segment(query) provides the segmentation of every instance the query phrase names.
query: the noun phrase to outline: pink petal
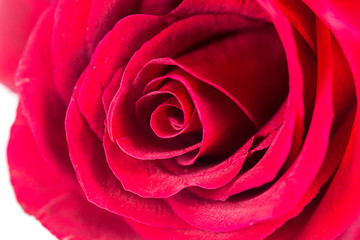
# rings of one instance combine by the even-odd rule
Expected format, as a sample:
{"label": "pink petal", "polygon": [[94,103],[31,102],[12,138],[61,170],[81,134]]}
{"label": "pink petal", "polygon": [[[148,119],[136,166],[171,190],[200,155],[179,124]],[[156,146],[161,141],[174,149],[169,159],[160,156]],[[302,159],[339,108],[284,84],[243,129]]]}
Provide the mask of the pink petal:
{"label": "pink petal", "polygon": [[[312,236],[317,235],[321,238],[327,238],[339,235],[359,216],[360,208],[359,180],[360,163],[358,160],[360,157],[359,147],[360,135],[359,125],[360,121],[359,114],[359,104],[357,104],[355,118],[351,136],[343,159],[329,188],[316,212],[314,213],[304,236]],[[360,6],[357,1],[338,2],[340,1],[332,1],[316,2],[304,1],[324,22],[334,34],[340,45],[348,62],[354,77],[354,81],[356,89],[357,103],[360,99],[360,96],[358,83],[360,78],[360,49],[359,45],[360,39],[360,26],[358,20],[357,13]]]}
{"label": "pink petal", "polygon": [[[79,182],[85,193],[89,201],[101,208],[106,209],[119,215],[131,218],[146,224],[150,224],[156,226],[170,226],[176,228],[183,228],[189,226],[176,216],[166,203],[160,199],[150,199],[142,198],[124,189],[121,184],[112,173],[107,164],[103,148],[103,143],[92,131],[81,114],[75,101],[71,101],[67,112],[66,123],[66,127],[67,137],[71,159]],[[76,97],[77,91],[74,91],[75,99]]]}
{"label": "pink petal", "polygon": [[[115,26],[104,38],[102,42],[98,45],[96,50],[93,55],[87,70],[82,77],[84,80],[76,85],[81,89],[77,101],[82,114],[87,120],[90,126],[101,140],[103,136],[104,132],[105,111],[108,112],[108,107],[115,91],[119,88],[120,81],[116,81],[123,75],[121,70],[119,76],[115,73],[125,66],[135,51],[140,48],[144,41],[150,38],[164,28],[165,24],[159,17],[142,15],[143,16],[130,16],[118,22]],[[127,46],[125,49],[123,46]]]}
{"label": "pink petal", "polygon": [[65,104],[69,103],[75,83],[89,61],[86,38],[86,28],[88,20],[88,16],[91,8],[91,1],[63,0],[59,0],[54,15],[54,23],[51,42],[51,51],[53,63],[53,79],[54,85],[57,92]]}
{"label": "pink petal", "polygon": [[[172,196],[188,186],[199,186],[207,188],[216,188],[223,185],[228,182],[238,173],[247,154],[248,149],[251,145],[252,141],[248,142],[225,161],[212,167],[201,168],[197,167],[184,169],[181,174],[175,174],[163,167],[168,165],[166,164],[162,165],[160,161],[146,161],[133,158],[123,152],[105,136],[104,143],[107,159],[111,169],[126,189],[143,197],[155,197],[160,198]],[[173,161],[173,159],[166,159],[166,161]]]}
{"label": "pink petal", "polygon": [[265,12],[263,8],[255,1],[243,1],[235,0],[213,1],[189,0],[184,0],[179,6],[178,8],[173,11],[173,14],[180,16],[187,17],[200,14],[234,14],[244,16],[255,19],[260,19],[266,21],[270,21],[269,15]]}
{"label": "pink petal", "polygon": [[[92,2],[92,6],[89,18],[87,32],[87,39],[88,43],[89,53],[93,53],[97,45],[104,36],[106,34],[111,30],[116,23],[122,19],[127,17],[128,15],[137,14],[160,15],[164,15],[168,13],[172,10],[179,4],[180,0],[134,0],[130,1],[126,0],[94,0]],[[146,31],[146,28],[142,29]]]}
{"label": "pink petal", "polygon": [[0,4],[0,76],[1,82],[13,90],[15,90],[14,79],[13,79],[17,65],[31,31],[41,13],[49,4],[50,0],[40,0],[36,1],[32,0],[1,0]]}
{"label": "pink petal", "polygon": [[96,239],[140,239],[121,217],[105,210],[99,208],[90,203],[83,194],[78,184],[68,184],[64,177],[52,171],[39,153],[30,129],[26,120],[22,114],[21,107],[19,107],[17,117],[11,131],[11,136],[8,148],[8,161],[10,170],[11,180],[18,200],[26,212],[33,215],[51,232],[60,239],[68,238],[89,240]]}
{"label": "pink petal", "polygon": [[38,147],[39,151],[44,159],[54,171],[65,176],[68,181],[76,181],[72,166],[69,158],[64,128],[64,122],[66,107],[56,93],[52,80],[53,75],[50,45],[53,23],[53,18],[55,3],[42,14],[30,37],[22,58],[20,62],[15,80],[16,85],[21,96],[21,100],[23,105],[24,113],[28,121]]}
{"label": "pink petal", "polygon": [[[175,212],[187,222],[199,228],[214,231],[229,231],[245,227],[271,219],[281,218],[294,211],[302,208],[299,203],[307,192],[322,165],[327,150],[329,137],[333,118],[332,100],[332,76],[327,74],[327,70],[321,68],[322,71],[317,83],[317,93],[315,106],[310,127],[303,146],[299,155],[285,174],[268,189],[254,197],[241,199],[241,195],[233,200],[226,202],[211,201],[198,198],[184,192],[178,194],[167,199],[168,202]],[[294,87],[301,83],[301,72],[297,75],[292,75],[293,71],[299,71],[297,60],[289,61],[290,85],[290,97],[296,93]],[[290,50],[294,43],[294,39],[289,38],[284,41],[285,50]],[[281,30],[285,30],[289,26],[284,19]],[[294,98],[300,106],[302,97]],[[278,21],[282,20],[280,13],[276,13],[279,14]],[[193,203],[191,205],[185,204],[189,202]],[[290,107],[297,107],[295,104]],[[316,193],[311,196],[314,197]]]}
{"label": "pink petal", "polygon": [[[289,110],[286,114],[284,112],[288,106],[287,107],[287,101],[277,115],[262,129],[255,135],[267,133],[267,131],[274,131],[269,133],[271,137],[270,142],[266,144],[266,138],[260,143],[258,147],[249,152],[256,152],[257,148],[258,148],[265,143],[265,148],[269,147],[256,165],[244,172],[239,174],[228,183],[222,187],[214,189],[202,189],[196,188],[191,190],[199,196],[215,200],[220,200],[224,201],[231,196],[250,189],[259,187],[266,183],[273,181],[287,159],[291,146],[292,131],[294,130],[294,114],[293,116]],[[278,127],[281,124],[280,130],[273,130],[272,127]],[[284,122],[283,117],[287,120]]]}

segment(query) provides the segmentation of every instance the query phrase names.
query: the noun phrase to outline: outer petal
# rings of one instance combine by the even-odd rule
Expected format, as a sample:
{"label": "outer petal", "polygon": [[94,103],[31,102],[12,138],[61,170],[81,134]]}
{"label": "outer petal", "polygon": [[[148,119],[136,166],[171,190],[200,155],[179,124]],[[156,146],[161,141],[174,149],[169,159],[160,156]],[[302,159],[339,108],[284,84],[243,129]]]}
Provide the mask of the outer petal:
{"label": "outer petal", "polygon": [[285,13],[288,19],[314,51],[316,48],[316,31],[315,16],[313,12],[304,4],[300,1],[284,0],[278,0],[276,2],[281,10]]}
{"label": "outer petal", "polygon": [[6,85],[14,90],[13,76],[15,72],[19,59],[31,30],[40,14],[45,8],[49,4],[50,0],[40,0],[36,1],[32,0],[0,0],[0,80]]}
{"label": "outer petal", "polygon": [[356,220],[360,213],[360,174],[359,176],[360,168],[360,106],[359,104],[360,98],[360,22],[357,14],[360,9],[360,4],[357,0],[343,2],[339,1],[330,0],[328,1],[304,1],[325,23],[335,35],[349,63],[354,79],[357,97],[357,102],[356,115],[352,132],[345,155],[328,190],[316,211],[313,215],[304,233],[304,239],[308,236],[315,236],[319,239],[327,239],[339,235],[344,232],[349,225]]}
{"label": "outer petal", "polygon": [[49,164],[50,167],[64,176],[64,180],[75,180],[73,169],[69,157],[64,128],[59,126],[64,126],[65,113],[66,109],[56,93],[52,80],[53,66],[50,53],[50,46],[53,22],[54,8],[57,4],[54,2],[41,16],[30,37],[19,65],[15,79],[15,83],[20,94],[24,111],[40,153]]}
{"label": "outer petal", "polygon": [[200,229],[180,229],[174,230],[169,228],[163,227],[154,227],[139,223],[131,220],[127,220],[128,224],[141,236],[149,240],[166,240],[170,239],[175,240],[180,239],[203,240],[231,240],[235,239],[238,240],[249,239],[253,240],[262,239],[275,229],[279,225],[281,224],[281,221],[275,221],[268,224],[261,224],[255,225],[251,227],[241,229],[229,232],[213,232],[207,231]]}
{"label": "outer petal", "polygon": [[178,5],[178,1],[170,0],[162,4],[157,1],[152,0],[142,1],[138,0],[132,1],[121,0],[93,1],[59,0],[55,13],[55,18],[52,42],[52,56],[54,64],[54,78],[55,88],[62,99],[66,104],[70,99],[73,88],[82,71],[89,62],[91,56],[99,42],[109,30],[111,30],[116,22],[132,14],[137,13],[163,14],[168,12]]}
{"label": "outer petal", "polygon": [[[316,197],[302,210],[300,214],[296,213],[293,219],[290,220],[271,235],[267,240],[290,239],[304,239],[304,235],[301,234],[312,215],[319,205],[332,180],[333,180],[332,176],[341,161],[347,146],[348,141],[351,133],[355,112],[355,107],[353,111],[349,112],[345,120],[335,133],[330,143],[326,158],[322,167],[309,190],[302,201],[308,202],[309,197],[311,198],[314,193],[317,193]],[[326,182],[320,190],[319,187],[325,182]],[[324,228],[320,230],[324,232]],[[294,238],[295,235],[299,238]]]}
{"label": "outer petal", "polygon": [[86,199],[78,185],[69,185],[63,182],[61,177],[54,173],[43,159],[39,153],[28,124],[21,111],[21,107],[19,107],[17,116],[11,132],[11,136],[8,148],[8,155],[11,179],[18,200],[26,212],[33,215],[59,239],[69,239],[86,240],[99,239],[103,240],[128,239],[140,239],[124,221],[120,216],[110,213],[95,206]]}
{"label": "outer petal", "polygon": [[88,43],[89,53],[92,53],[96,47],[96,45],[108,31],[110,31],[117,21],[129,15],[137,13],[146,14],[157,15],[161,15],[165,14],[169,12],[178,5],[181,0],[130,0],[92,0],[92,6],[89,18],[87,32],[87,37]]}
{"label": "outer petal", "polygon": [[355,239],[359,239],[360,237],[360,216],[356,221],[351,224],[347,230],[336,239],[337,240],[342,240]]}
{"label": "outer petal", "polygon": [[51,47],[50,51],[53,64],[53,76],[49,81],[53,82],[57,93],[65,104],[68,104],[76,81],[88,63],[89,62],[89,58],[87,50],[86,33],[86,29],[88,20],[88,16],[91,8],[91,1],[63,0],[59,0],[54,13],[54,23],[52,29],[52,37],[50,41]]}
{"label": "outer petal", "polygon": [[139,49],[143,42],[150,38],[163,29],[166,25],[159,17],[147,15],[134,15],[123,19],[114,26],[113,30],[109,32],[97,46],[96,50],[93,55],[86,74],[81,77],[85,78],[81,85],[77,85],[80,89],[78,103],[81,111],[91,127],[101,140],[104,133],[104,124],[106,107],[105,111],[101,100],[105,88],[108,91],[115,91],[120,86],[107,86],[118,68],[125,66],[134,52]]}

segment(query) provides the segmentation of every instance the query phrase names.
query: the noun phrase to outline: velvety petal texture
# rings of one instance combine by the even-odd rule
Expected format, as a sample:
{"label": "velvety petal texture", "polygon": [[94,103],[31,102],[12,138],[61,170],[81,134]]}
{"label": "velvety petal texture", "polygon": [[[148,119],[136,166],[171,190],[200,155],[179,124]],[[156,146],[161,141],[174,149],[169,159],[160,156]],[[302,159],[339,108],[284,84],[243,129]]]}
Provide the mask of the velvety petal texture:
{"label": "velvety petal texture", "polygon": [[1,0],[0,3],[0,82],[4,84],[13,90],[15,90],[14,75],[22,52],[32,29],[41,13],[49,4],[51,0],[40,0],[36,1],[22,0]]}
{"label": "velvety petal texture", "polygon": [[[78,185],[70,185],[64,182],[62,177],[54,173],[39,153],[35,144],[31,131],[27,122],[23,115],[21,107],[19,107],[17,117],[11,131],[11,137],[8,148],[9,165],[11,170],[11,181],[14,186],[17,198],[26,212],[33,215],[59,239],[84,239],[89,240],[98,238],[101,239],[141,239],[129,226],[121,217],[99,208],[88,201],[81,191]],[[22,147],[21,151],[18,150],[19,143]],[[24,163],[21,159],[27,159]]]}
{"label": "velvety petal texture", "polygon": [[21,98],[8,149],[9,169],[18,200],[26,212],[33,215],[59,239],[281,239],[355,239],[359,237],[360,196],[358,192],[360,159],[358,147],[360,143],[359,114],[360,25],[355,13],[360,10],[360,4],[352,2],[351,7],[338,1],[262,0],[237,1],[165,0],[90,0],[55,0],[43,11],[28,40],[16,73],[15,83]]}

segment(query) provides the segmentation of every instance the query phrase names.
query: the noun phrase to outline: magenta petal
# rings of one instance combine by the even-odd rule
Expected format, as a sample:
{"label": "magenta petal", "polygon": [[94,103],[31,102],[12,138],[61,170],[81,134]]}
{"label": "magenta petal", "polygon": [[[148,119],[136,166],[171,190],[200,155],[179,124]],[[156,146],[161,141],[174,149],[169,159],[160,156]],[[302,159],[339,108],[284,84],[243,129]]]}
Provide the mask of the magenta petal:
{"label": "magenta petal", "polygon": [[[25,210],[36,217],[59,238],[91,239],[141,239],[137,234],[146,239],[287,239],[293,238],[352,239],[359,237],[360,196],[360,151],[360,23],[358,19],[360,4],[353,0],[343,3],[337,0],[318,1],[266,0],[249,1],[155,0],[94,0],[90,1],[56,0],[44,11],[30,38],[19,66],[16,81],[21,101],[8,149],[11,178],[18,199]],[[247,161],[258,155],[253,166]],[[273,20],[274,30],[263,8]]]}
{"label": "magenta petal", "polygon": [[[130,15],[136,14],[161,15],[166,14],[174,8],[179,4],[179,0],[130,0],[93,0],[88,22],[87,30],[87,38],[89,53],[93,53],[97,45],[107,32],[109,32],[117,22],[126,17]],[[142,29],[145,30],[146,28]]]}
{"label": "magenta petal", "polygon": [[282,0],[277,2],[279,8],[284,12],[292,26],[297,29],[297,30],[311,48],[312,50],[316,51],[316,18],[314,13],[301,1]]}
{"label": "magenta petal", "polygon": [[121,80],[124,70],[125,67],[120,67],[114,74],[112,78],[109,81],[107,88],[105,89],[103,94],[102,97],[103,108],[105,109],[106,114],[107,114],[109,110],[110,104],[113,98],[118,90],[120,86]]}
{"label": "magenta petal", "polygon": [[54,23],[51,42],[51,49],[53,65],[53,81],[57,92],[65,104],[69,103],[71,95],[77,79],[81,74],[83,70],[89,61],[86,38],[86,28],[91,5],[91,1],[59,0],[54,15]]}
{"label": "magenta petal", "polygon": [[249,139],[255,130],[253,123],[247,117],[243,111],[229,98],[224,94],[213,87],[197,79],[183,71],[181,70],[165,76],[166,77],[179,81],[186,87],[198,113],[200,121],[202,125],[202,139],[199,156],[209,156],[212,158],[223,158],[236,149]]}
{"label": "magenta petal", "polygon": [[99,139],[103,138],[105,126],[105,121],[106,117],[102,102],[103,89],[98,79],[91,77],[91,75],[95,75],[91,72],[97,70],[90,66],[85,69],[83,73],[77,81],[75,88],[80,88],[78,95],[76,99],[79,109],[91,128],[98,137]]}
{"label": "magenta petal", "polygon": [[135,0],[131,1],[123,0],[93,0],[92,3],[91,10],[89,14],[87,26],[86,31],[86,36],[88,47],[88,51],[90,55],[94,52],[97,45],[107,32],[109,32],[116,22],[125,17],[136,12],[137,6],[141,0]]}
{"label": "magenta petal", "polygon": [[15,79],[15,83],[21,96],[21,101],[23,105],[23,110],[32,131],[40,153],[44,159],[54,171],[64,176],[64,179],[71,181],[76,180],[69,157],[64,128],[59,126],[64,126],[65,113],[66,108],[57,94],[52,81],[53,73],[52,69],[53,67],[50,46],[52,34],[53,21],[53,17],[55,5],[53,3],[51,7],[43,12],[34,30],[29,39],[22,58],[20,61],[17,73]]}
{"label": "magenta petal", "polygon": [[174,104],[175,101],[170,101],[174,99],[169,99],[169,100],[158,106],[154,111],[151,116],[150,125],[156,135],[163,138],[167,138],[175,136],[178,132],[182,128],[184,124],[184,118],[183,113],[180,107],[176,103]]}
{"label": "magenta petal", "polygon": [[264,26],[259,28],[246,30],[224,36],[192,51],[174,59],[175,62],[192,75],[205,82],[215,87],[232,98],[258,127],[263,126],[272,116],[278,109],[288,93],[288,76],[286,60],[282,45],[275,30],[272,26]]}
{"label": "magenta petal", "polygon": [[342,240],[355,239],[359,239],[360,237],[360,217],[358,217],[358,219],[353,222],[347,229],[347,230],[338,237],[337,236],[336,240]]}
{"label": "magenta petal", "polygon": [[[271,137],[270,142],[265,138],[258,146],[249,152],[253,153],[259,149],[263,149],[263,147],[269,147],[256,165],[250,169],[237,175],[228,183],[222,187],[215,189],[207,190],[209,189],[202,189],[196,188],[191,190],[200,196],[215,200],[221,200],[223,201],[233,195],[250,189],[259,187],[275,179],[280,170],[287,158],[290,151],[292,140],[292,134],[294,130],[294,115],[289,111],[285,113],[284,112],[288,106],[287,101],[274,118],[255,135],[260,135],[264,134],[268,131],[272,131],[268,137]],[[279,127],[279,123],[283,125],[277,130],[271,129],[275,127]],[[283,118],[287,119],[284,122]]]}
{"label": "magenta petal", "polygon": [[150,224],[158,226],[169,226],[179,228],[183,228],[187,226],[178,216],[176,216],[166,203],[160,199],[150,199],[142,198],[132,193],[126,191],[118,180],[112,173],[107,164],[103,148],[102,142],[92,131],[87,124],[85,119],[83,118],[75,101],[72,101],[69,106],[66,119],[66,125],[67,137],[71,159],[74,166],[77,177],[89,201],[100,207],[108,210],[117,214],[131,218],[146,224]]}
{"label": "magenta petal", "polygon": [[8,148],[8,161],[10,170],[11,180],[18,200],[26,212],[33,215],[58,238],[62,239],[70,236],[74,239],[79,239],[90,240],[98,238],[105,239],[123,239],[126,237],[133,239],[140,239],[121,217],[99,208],[90,203],[83,195],[78,185],[70,185],[63,181],[62,177],[53,172],[41,156],[38,151],[31,132],[26,120],[22,114],[20,106],[17,117],[11,132],[11,136]]}
{"label": "magenta petal", "polygon": [[177,229],[175,232],[173,229],[162,227],[155,227],[143,224],[141,224],[130,219],[126,219],[127,223],[141,236],[146,239],[153,240],[183,239],[206,240],[206,239],[217,240],[242,239],[263,239],[272,233],[273,231],[284,223],[284,220],[275,220],[258,224],[253,225],[249,227],[236,230],[228,232],[213,232],[200,229]]}
{"label": "magenta petal", "polygon": [[175,8],[181,3],[184,1],[182,0],[142,0],[141,3],[140,12],[144,14],[155,15],[165,15]]}
{"label": "magenta petal", "polygon": [[[161,138],[172,138],[178,136],[183,133],[190,132],[201,132],[201,125],[197,117],[197,113],[194,109],[194,106],[192,101],[184,86],[180,83],[175,81],[165,80],[165,82],[162,78],[158,78],[151,81],[144,90],[145,95],[136,101],[135,108],[137,119],[142,124],[144,128],[149,128],[149,124],[154,133]],[[158,85],[163,83],[163,86],[158,89],[153,85]],[[154,91],[150,89],[154,87]]]}
{"label": "magenta petal", "polygon": [[[171,196],[177,193],[181,190],[189,186],[199,186],[207,188],[215,188],[223,185],[230,181],[239,171],[253,141],[248,142],[225,161],[213,167],[202,169],[186,169],[181,175],[175,174],[167,170],[162,164],[157,161],[146,161],[133,158],[125,153],[120,149],[105,136],[104,143],[108,163],[111,169],[126,189],[143,197],[153,197],[162,198]],[[173,161],[173,159],[167,159],[163,161]]]}
{"label": "magenta petal", "polygon": [[[82,83],[76,85],[81,88],[78,99],[77,99],[81,112],[88,122],[90,126],[101,139],[103,137],[105,114],[108,110],[108,106],[115,93],[119,87],[122,73],[121,68],[125,66],[132,55],[141,45],[147,39],[151,37],[164,27],[164,23],[154,16],[130,16],[120,21],[115,26],[104,38],[102,42],[97,47],[92,57],[90,64],[83,74],[81,78],[84,79]],[[122,46],[127,46],[125,50]]]}
{"label": "magenta petal", "polygon": [[[145,142],[151,143],[153,141],[141,141],[140,137],[136,141],[130,140],[125,132],[132,133],[140,130],[131,126],[135,119],[128,119],[126,125],[124,121],[127,120],[122,117],[129,118],[134,116],[131,107],[132,103],[129,104],[127,94],[137,95],[141,93],[143,88],[140,84],[146,84],[146,82],[137,83],[133,83],[133,79],[135,79],[137,74],[146,63],[152,59],[164,56],[173,56],[181,53],[195,44],[217,35],[227,33],[245,28],[249,28],[263,26],[263,23],[251,20],[238,16],[212,15],[201,15],[178,21],[173,24],[144,44],[139,51],[134,54],[126,68],[124,73],[119,91],[115,96],[111,104],[108,119],[109,134],[112,140],[116,140],[120,142],[119,147],[127,147],[127,152],[138,158],[159,158],[172,157],[175,155],[159,154],[150,154],[150,152],[155,153],[160,151],[154,151],[154,146],[145,151],[136,146],[146,147]],[[171,43],[167,48],[160,47],[164,41]],[[195,36],[191,38],[187,37],[188,35]],[[122,126],[127,126],[128,129],[123,128]],[[173,38],[177,41],[172,41]],[[155,146],[160,146],[157,143]]]}
{"label": "magenta petal", "polygon": [[[356,220],[360,212],[360,195],[358,190],[360,181],[359,175],[360,167],[360,153],[359,149],[360,139],[360,132],[359,128],[360,120],[359,114],[360,110],[359,106],[360,94],[359,84],[360,74],[360,49],[359,45],[360,39],[360,27],[356,13],[357,13],[360,7],[358,1],[348,1],[345,3],[333,0],[324,2],[317,2],[305,1],[306,4],[320,17],[335,36],[348,62],[354,77],[357,98],[356,111],[352,133],[343,159],[325,196],[310,222],[308,227],[304,236],[311,236],[318,235],[324,238],[340,235],[350,224]],[[332,210],[331,215],[327,214],[330,206]],[[336,219],[332,218],[336,215]]]}
{"label": "magenta petal", "polygon": [[14,79],[15,71],[22,52],[25,46],[27,38],[29,37],[30,33],[42,11],[49,5],[50,0],[40,0],[36,1],[32,0],[0,0],[0,73],[0,81],[13,90],[15,90]]}
{"label": "magenta petal", "polygon": [[265,12],[263,8],[255,1],[243,1],[235,0],[213,1],[186,0],[184,0],[177,9],[173,10],[173,14],[186,17],[199,14],[220,14],[218,13],[227,14],[233,14],[245,16],[250,18],[259,19],[266,21],[270,21],[269,15]]}
{"label": "magenta petal", "polygon": [[[195,16],[180,20],[170,25],[147,42],[133,55],[127,66],[122,80],[123,88],[127,90],[131,89],[132,86],[137,75],[145,64],[154,59],[166,57],[175,57],[180,54],[181,54],[195,45],[216,37],[220,35],[228,34],[232,32],[244,30],[257,29],[265,25],[263,22],[247,19],[243,17],[234,15],[224,15],[218,14],[208,15],[203,15]],[[162,47],[164,42],[167,42],[167,48]],[[137,91],[144,88],[136,86]]]}
{"label": "magenta petal", "polygon": [[[306,228],[311,229],[313,225],[311,222],[312,216],[316,210],[321,204],[322,199],[329,188],[326,182],[331,183],[333,181],[332,177],[343,157],[350,137],[355,111],[352,111],[347,115],[345,120],[336,132],[331,140],[325,160],[308,191],[303,197],[297,209],[293,214],[294,218],[290,220],[276,231],[268,240],[286,239],[295,235],[298,236],[304,236],[304,231]],[[334,238],[338,233],[334,234],[327,230],[322,232],[320,236],[325,233],[327,237]],[[326,218],[330,218],[333,217],[332,212],[327,209],[323,213]],[[322,225],[320,229],[325,229],[329,227],[333,228],[335,226],[327,225]],[[314,225],[316,227],[312,229],[317,231],[319,225]],[[337,218],[335,216],[334,222],[338,224]],[[316,193],[316,197],[310,202],[310,201]],[[305,204],[309,203],[304,209],[302,209]]]}
{"label": "magenta petal", "polygon": [[[187,222],[197,227],[213,231],[229,231],[245,227],[274,218],[280,218],[294,211],[311,185],[323,162],[327,150],[329,137],[334,113],[331,103],[332,101],[332,75],[329,76],[326,69],[319,68],[323,77],[319,77],[317,84],[317,91],[316,102],[310,128],[301,151],[299,155],[292,165],[284,175],[265,192],[249,199],[244,199],[238,198],[230,202],[220,202],[201,199],[189,194],[182,192],[174,196],[166,199],[175,212]],[[290,85],[290,95],[295,93],[291,88],[295,85]],[[293,66],[297,70],[295,65],[289,65],[290,70]],[[185,204],[189,202],[193,203],[191,205]],[[291,84],[299,84],[296,81]],[[312,160],[317,158],[317,162]],[[316,193],[312,193],[314,198]],[[291,44],[291,40],[287,43]],[[293,107],[297,105],[290,105]]]}
{"label": "magenta petal", "polygon": [[[203,156],[210,156],[214,158],[224,158],[230,154],[250,137],[255,128],[250,121],[231,99],[211,86],[207,85],[182,71],[179,71],[163,76],[164,79],[168,78],[175,82],[179,82],[185,86],[193,101],[203,127],[202,132],[202,138],[200,152]],[[124,89],[119,89],[118,96],[110,114],[115,117],[109,119],[110,129],[110,136],[116,140],[122,150],[134,157],[140,159],[162,159],[180,156],[198,147],[197,142],[197,138],[191,137],[185,139],[183,135],[170,140],[153,138],[135,124],[135,116],[131,116],[131,103],[127,102],[129,98]],[[204,91],[196,91],[201,88]],[[220,104],[223,108],[217,108]],[[185,165],[192,164],[193,161]]]}

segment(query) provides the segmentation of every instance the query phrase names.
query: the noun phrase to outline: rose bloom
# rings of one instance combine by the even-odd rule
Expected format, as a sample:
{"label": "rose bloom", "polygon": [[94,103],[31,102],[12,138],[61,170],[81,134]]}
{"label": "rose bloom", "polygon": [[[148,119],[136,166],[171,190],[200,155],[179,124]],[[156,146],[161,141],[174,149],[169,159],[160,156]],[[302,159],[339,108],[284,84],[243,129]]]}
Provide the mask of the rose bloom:
{"label": "rose bloom", "polygon": [[53,0],[1,0],[0,30],[1,70],[2,79],[20,95],[20,102],[8,145],[8,160],[12,183],[18,200],[25,211],[34,216],[59,239],[110,239],[339,239],[360,239],[360,107],[357,103],[360,97],[360,5],[357,1],[323,0],[218,0]]}

